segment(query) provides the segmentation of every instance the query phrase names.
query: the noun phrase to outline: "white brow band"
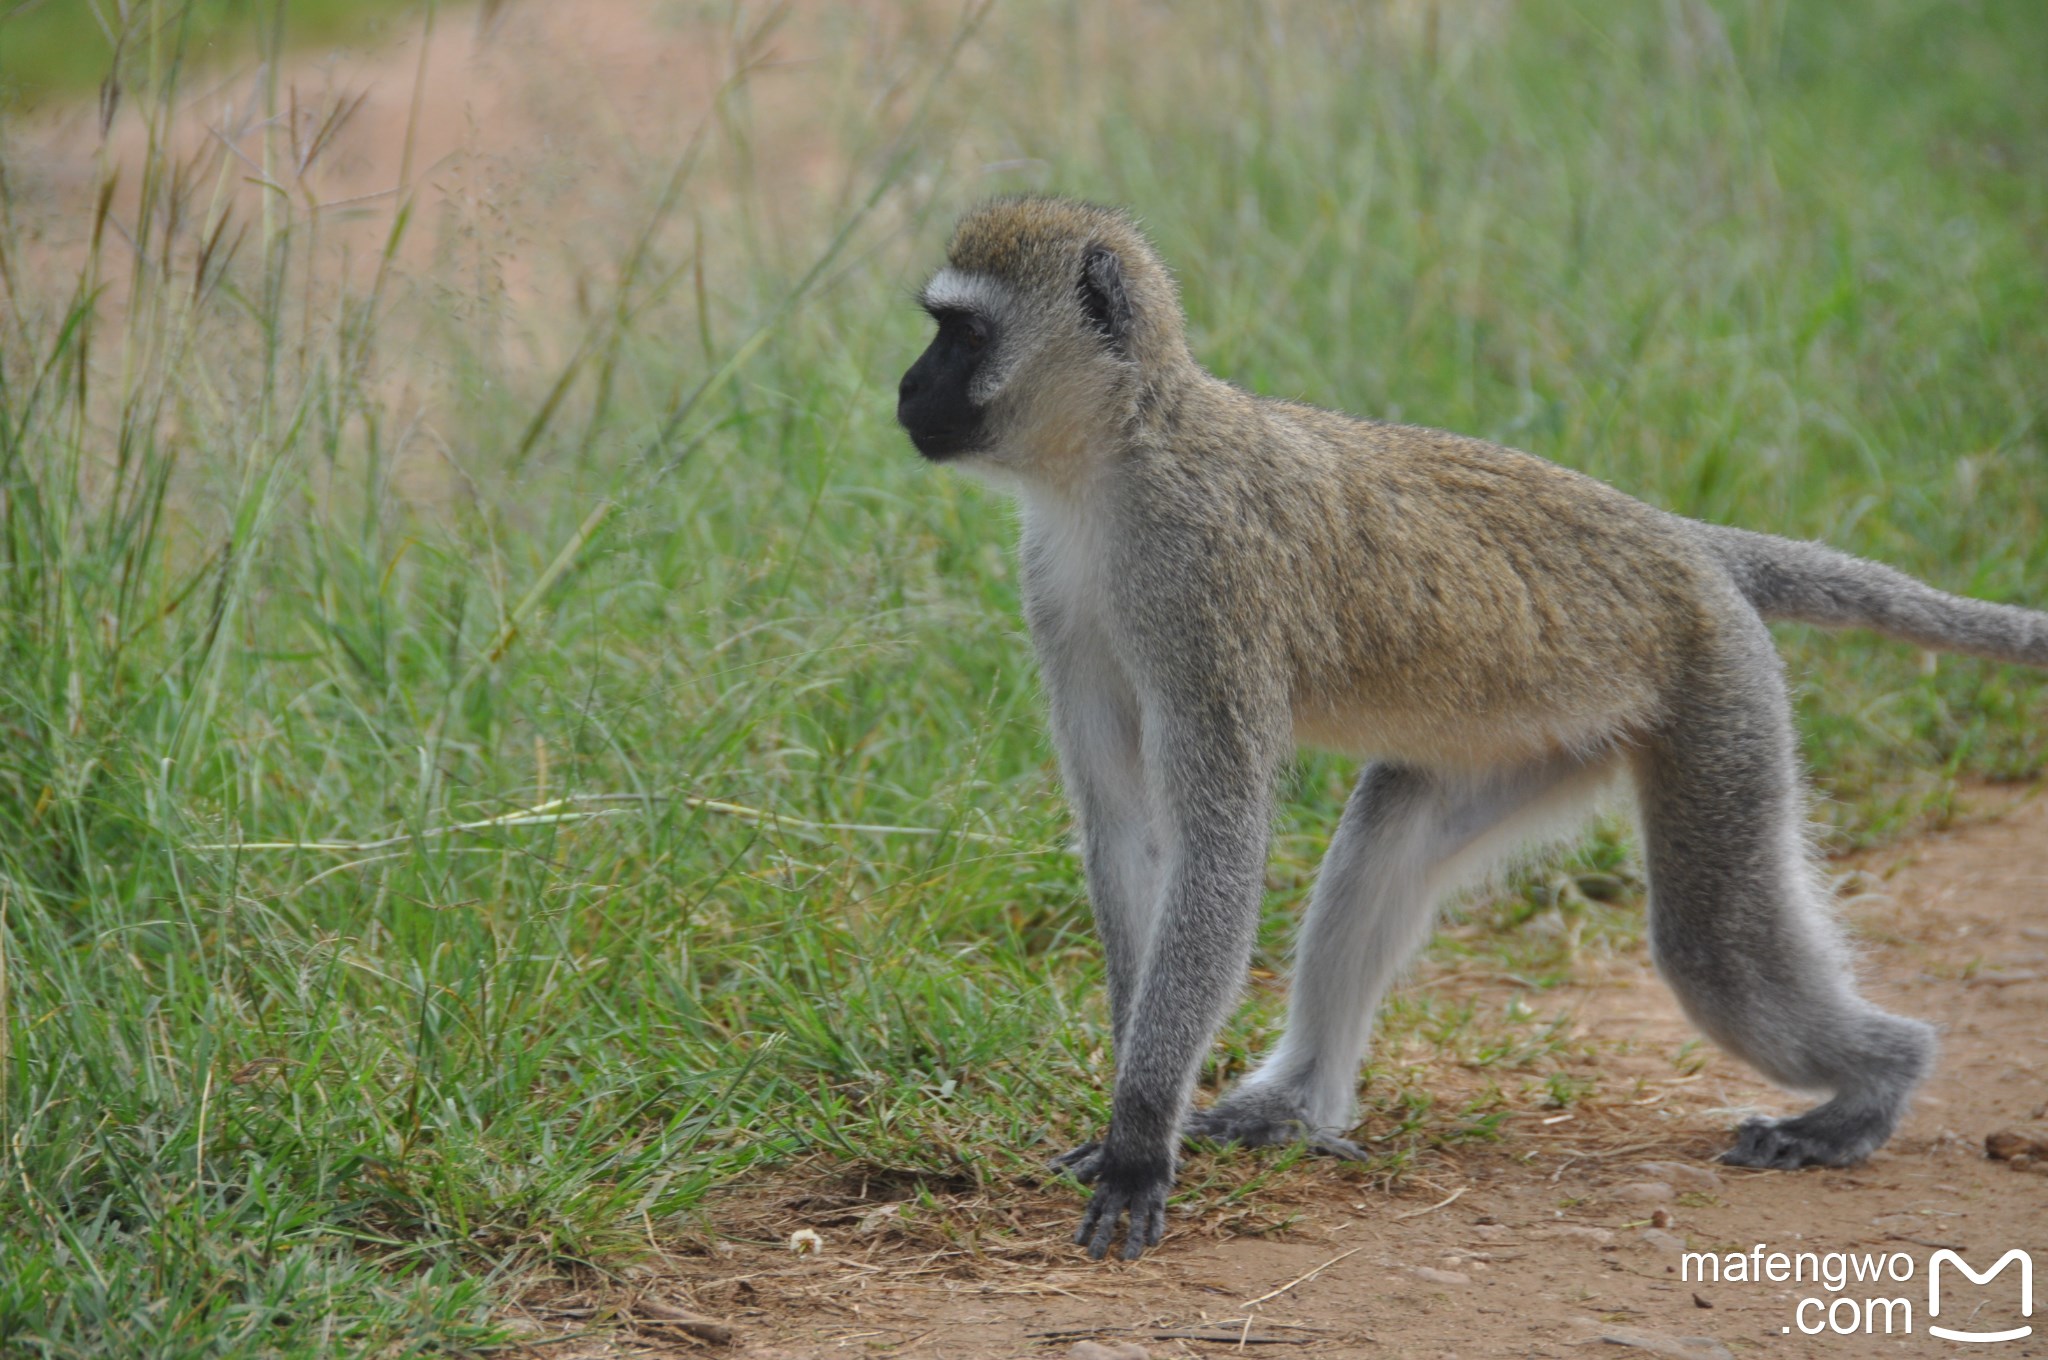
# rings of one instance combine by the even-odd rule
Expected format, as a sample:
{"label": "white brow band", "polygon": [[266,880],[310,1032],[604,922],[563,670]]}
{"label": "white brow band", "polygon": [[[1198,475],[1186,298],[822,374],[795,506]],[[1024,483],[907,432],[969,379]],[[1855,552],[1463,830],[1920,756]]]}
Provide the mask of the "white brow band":
{"label": "white brow band", "polygon": [[919,297],[925,307],[936,310],[966,310],[986,316],[995,313],[1001,294],[999,286],[984,276],[947,268],[939,271],[925,286]]}

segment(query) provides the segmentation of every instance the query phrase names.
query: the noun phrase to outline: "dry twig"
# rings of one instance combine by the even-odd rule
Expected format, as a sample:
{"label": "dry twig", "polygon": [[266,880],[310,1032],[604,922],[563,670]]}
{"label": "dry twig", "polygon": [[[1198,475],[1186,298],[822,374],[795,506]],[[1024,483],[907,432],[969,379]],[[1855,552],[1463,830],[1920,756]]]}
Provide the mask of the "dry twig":
{"label": "dry twig", "polygon": [[1345,1251],[1298,1277],[1266,1293],[1246,1301],[1242,1306],[1249,1309],[1281,1295],[1318,1275],[1330,1267],[1365,1249],[1364,1245]]}

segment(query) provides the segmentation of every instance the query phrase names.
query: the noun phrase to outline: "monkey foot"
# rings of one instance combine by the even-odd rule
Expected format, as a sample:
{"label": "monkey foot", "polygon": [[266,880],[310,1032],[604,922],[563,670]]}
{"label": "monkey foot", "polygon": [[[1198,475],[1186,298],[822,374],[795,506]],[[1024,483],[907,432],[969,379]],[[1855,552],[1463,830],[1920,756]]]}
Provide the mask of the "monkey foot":
{"label": "monkey foot", "polygon": [[1302,1117],[1251,1110],[1232,1110],[1227,1103],[1191,1114],[1183,1127],[1183,1136],[1197,1141],[1251,1147],[1304,1145],[1313,1153],[1356,1161],[1367,1160],[1368,1154],[1361,1146],[1328,1130],[1312,1127]]}
{"label": "monkey foot", "polygon": [[1789,1119],[1750,1118],[1737,1127],[1735,1143],[1719,1158],[1724,1164],[1768,1169],[1793,1169],[1809,1166],[1850,1166],[1862,1162],[1880,1137],[1873,1142],[1867,1129],[1844,1130],[1831,1121],[1815,1124],[1803,1116]]}
{"label": "monkey foot", "polygon": [[1091,1259],[1100,1260],[1106,1256],[1126,1218],[1128,1222],[1120,1255],[1125,1261],[1138,1259],[1147,1248],[1158,1245],[1164,1237],[1166,1200],[1172,1186],[1173,1175],[1170,1163],[1132,1166],[1111,1164],[1105,1159],[1097,1163],[1097,1183],[1072,1241],[1086,1248]]}

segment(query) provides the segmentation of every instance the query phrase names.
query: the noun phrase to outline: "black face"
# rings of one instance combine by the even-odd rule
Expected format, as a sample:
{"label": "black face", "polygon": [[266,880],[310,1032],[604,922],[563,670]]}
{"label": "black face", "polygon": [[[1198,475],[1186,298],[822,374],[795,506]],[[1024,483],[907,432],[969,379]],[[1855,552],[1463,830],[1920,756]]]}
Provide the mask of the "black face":
{"label": "black face", "polygon": [[966,310],[932,309],[939,330],[927,349],[903,376],[899,389],[898,418],[920,454],[931,460],[941,461],[977,451],[984,434],[984,412],[970,400],[970,384],[993,347],[994,330],[984,318]]}

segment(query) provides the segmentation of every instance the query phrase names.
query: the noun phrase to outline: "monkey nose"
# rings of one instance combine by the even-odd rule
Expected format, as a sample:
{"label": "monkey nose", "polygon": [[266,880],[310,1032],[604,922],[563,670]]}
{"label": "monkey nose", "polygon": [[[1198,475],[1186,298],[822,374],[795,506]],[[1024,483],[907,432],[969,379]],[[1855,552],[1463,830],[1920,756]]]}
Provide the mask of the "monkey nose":
{"label": "monkey nose", "polygon": [[899,384],[899,402],[913,399],[920,389],[921,385],[913,370],[905,373]]}

